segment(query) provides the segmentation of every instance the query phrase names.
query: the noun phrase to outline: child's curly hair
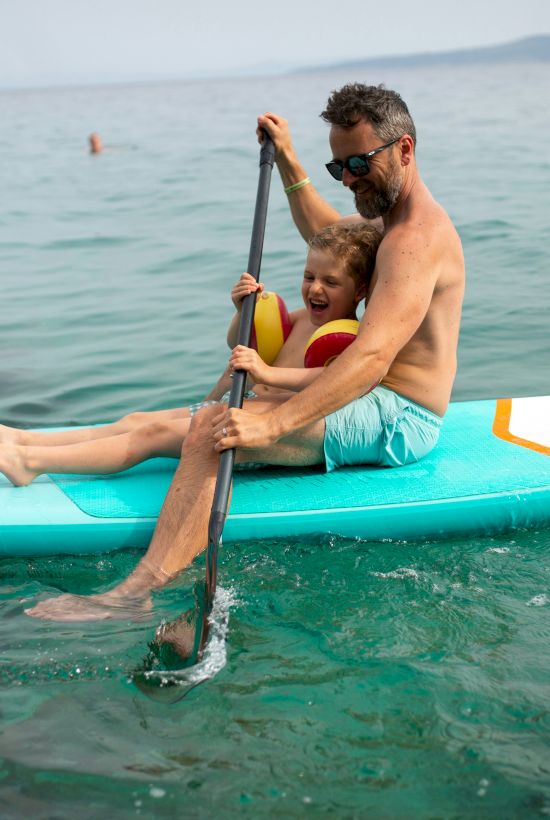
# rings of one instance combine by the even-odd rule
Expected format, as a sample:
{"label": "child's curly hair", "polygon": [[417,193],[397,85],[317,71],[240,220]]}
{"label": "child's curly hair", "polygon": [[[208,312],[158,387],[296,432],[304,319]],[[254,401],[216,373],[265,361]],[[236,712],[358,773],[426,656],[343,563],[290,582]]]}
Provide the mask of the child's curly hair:
{"label": "child's curly hair", "polygon": [[378,229],[371,225],[364,223],[350,223],[342,222],[325,227],[310,238],[308,244],[311,249],[316,249],[328,252],[336,259],[345,263],[345,272],[354,279],[357,287],[361,285],[368,287],[374,270],[377,250],[382,239],[382,235]]}

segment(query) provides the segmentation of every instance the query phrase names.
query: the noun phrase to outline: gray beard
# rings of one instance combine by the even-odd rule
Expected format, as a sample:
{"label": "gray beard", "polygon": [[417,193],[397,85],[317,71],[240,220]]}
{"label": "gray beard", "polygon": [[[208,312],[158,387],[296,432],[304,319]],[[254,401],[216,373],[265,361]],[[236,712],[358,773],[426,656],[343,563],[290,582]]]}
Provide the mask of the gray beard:
{"label": "gray beard", "polygon": [[390,168],[390,172],[388,177],[385,181],[383,188],[374,190],[366,196],[363,194],[360,199],[355,191],[354,193],[356,208],[359,214],[366,219],[375,219],[389,213],[395,205],[401,190],[402,185],[402,181],[399,175],[394,168]]}

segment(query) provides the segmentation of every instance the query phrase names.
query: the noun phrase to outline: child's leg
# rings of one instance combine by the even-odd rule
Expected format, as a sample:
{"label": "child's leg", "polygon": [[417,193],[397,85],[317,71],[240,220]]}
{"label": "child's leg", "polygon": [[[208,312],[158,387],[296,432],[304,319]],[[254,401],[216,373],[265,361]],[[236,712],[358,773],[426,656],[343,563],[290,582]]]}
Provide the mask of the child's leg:
{"label": "child's leg", "polygon": [[106,438],[53,447],[30,445],[6,445],[0,448],[0,469],[15,486],[26,486],[42,473],[109,474],[124,470],[149,458],[161,456],[179,458],[182,445],[190,425],[190,418],[173,420],[158,421],[143,425],[135,430]]}
{"label": "child's leg", "polygon": [[34,430],[26,430],[0,425],[0,442],[23,445],[57,446],[89,441],[127,433],[151,422],[162,422],[180,418],[189,420],[190,416],[188,408],[175,408],[177,409],[145,412],[135,412],[127,415],[113,423],[96,427],[71,429],[64,431],[43,432]]}

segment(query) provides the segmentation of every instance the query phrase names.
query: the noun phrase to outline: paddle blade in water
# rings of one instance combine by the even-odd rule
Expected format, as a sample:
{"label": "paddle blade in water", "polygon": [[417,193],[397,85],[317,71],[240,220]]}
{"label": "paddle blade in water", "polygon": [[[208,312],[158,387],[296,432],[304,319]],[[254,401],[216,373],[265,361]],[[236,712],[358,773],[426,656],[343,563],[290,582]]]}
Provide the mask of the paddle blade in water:
{"label": "paddle blade in water", "polygon": [[154,639],[149,645],[149,651],[141,667],[132,674],[132,679],[141,691],[154,699],[169,702],[179,700],[200,681],[188,681],[174,674],[194,666],[201,661],[208,634],[208,623],[206,615],[206,604],[205,587],[203,583],[197,583],[194,590],[195,606],[179,616],[176,620],[162,624],[158,628]]}

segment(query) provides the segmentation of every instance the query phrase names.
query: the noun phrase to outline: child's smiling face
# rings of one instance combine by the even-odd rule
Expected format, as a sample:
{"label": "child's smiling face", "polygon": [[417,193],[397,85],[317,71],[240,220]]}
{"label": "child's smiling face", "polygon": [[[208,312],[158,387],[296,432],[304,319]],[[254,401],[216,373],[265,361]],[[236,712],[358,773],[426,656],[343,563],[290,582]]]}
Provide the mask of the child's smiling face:
{"label": "child's smiling face", "polygon": [[356,306],[365,295],[363,287],[358,288],[353,277],[345,271],[345,262],[334,258],[330,252],[314,248],[310,248],[307,258],[302,285],[302,295],[310,320],[314,325],[319,326],[329,321],[341,319],[356,318]]}

